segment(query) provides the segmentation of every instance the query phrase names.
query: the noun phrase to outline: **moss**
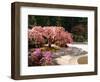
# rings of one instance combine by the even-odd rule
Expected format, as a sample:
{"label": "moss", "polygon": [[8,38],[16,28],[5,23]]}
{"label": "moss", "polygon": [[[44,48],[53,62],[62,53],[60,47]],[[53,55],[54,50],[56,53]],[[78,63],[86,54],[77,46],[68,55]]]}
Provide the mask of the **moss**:
{"label": "moss", "polygon": [[59,50],[59,48],[53,47],[48,48],[50,47],[42,47],[41,50],[44,51],[48,51],[57,52],[55,51]]}

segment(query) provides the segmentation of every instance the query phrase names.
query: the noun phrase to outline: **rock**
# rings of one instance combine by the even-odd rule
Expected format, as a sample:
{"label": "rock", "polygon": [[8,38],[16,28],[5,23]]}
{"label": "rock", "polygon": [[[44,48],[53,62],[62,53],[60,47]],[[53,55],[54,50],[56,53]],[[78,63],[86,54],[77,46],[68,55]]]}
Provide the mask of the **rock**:
{"label": "rock", "polygon": [[65,55],[65,53],[61,51],[59,51],[51,53],[53,54],[53,58],[55,58]]}

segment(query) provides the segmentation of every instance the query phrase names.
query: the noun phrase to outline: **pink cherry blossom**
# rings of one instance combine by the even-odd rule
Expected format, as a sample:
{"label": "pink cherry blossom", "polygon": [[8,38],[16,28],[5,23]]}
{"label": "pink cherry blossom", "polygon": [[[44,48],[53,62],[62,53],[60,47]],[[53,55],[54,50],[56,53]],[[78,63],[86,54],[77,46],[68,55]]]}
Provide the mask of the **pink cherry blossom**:
{"label": "pink cherry blossom", "polygon": [[42,34],[43,33],[39,32],[43,30],[41,28],[43,27],[33,27],[32,29],[28,31],[28,36],[29,40],[34,40],[35,44],[43,44],[44,43],[44,39]]}
{"label": "pink cherry blossom", "polygon": [[37,44],[41,44],[45,43],[45,39],[46,39],[48,43],[48,47],[51,47],[51,44],[56,44],[60,46],[64,46],[68,44],[66,43],[72,43],[73,41],[71,33],[67,32],[69,31],[64,31],[66,30],[62,27],[52,26],[47,26],[43,27],[39,26],[34,26],[30,31],[29,29],[28,34],[29,40],[35,40],[33,41]]}

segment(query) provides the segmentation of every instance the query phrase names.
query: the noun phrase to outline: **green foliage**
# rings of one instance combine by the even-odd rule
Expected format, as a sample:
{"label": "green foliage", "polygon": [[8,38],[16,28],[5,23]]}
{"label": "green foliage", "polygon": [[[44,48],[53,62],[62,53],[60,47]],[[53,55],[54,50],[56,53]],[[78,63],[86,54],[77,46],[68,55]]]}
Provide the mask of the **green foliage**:
{"label": "green foliage", "polygon": [[76,42],[83,42],[87,41],[87,36],[88,38],[87,33],[87,26],[83,25],[84,24],[81,24],[74,26],[71,31],[72,31],[74,40]]}

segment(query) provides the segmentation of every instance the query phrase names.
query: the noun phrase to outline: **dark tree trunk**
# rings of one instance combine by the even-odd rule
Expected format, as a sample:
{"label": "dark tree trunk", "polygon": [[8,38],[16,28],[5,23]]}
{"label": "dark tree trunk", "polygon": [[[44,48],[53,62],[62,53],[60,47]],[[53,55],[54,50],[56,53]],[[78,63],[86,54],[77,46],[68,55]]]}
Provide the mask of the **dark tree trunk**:
{"label": "dark tree trunk", "polygon": [[51,42],[52,41],[48,40],[48,47],[51,48]]}
{"label": "dark tree trunk", "polygon": [[66,43],[65,47],[68,48],[69,47]]}

